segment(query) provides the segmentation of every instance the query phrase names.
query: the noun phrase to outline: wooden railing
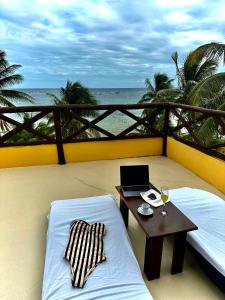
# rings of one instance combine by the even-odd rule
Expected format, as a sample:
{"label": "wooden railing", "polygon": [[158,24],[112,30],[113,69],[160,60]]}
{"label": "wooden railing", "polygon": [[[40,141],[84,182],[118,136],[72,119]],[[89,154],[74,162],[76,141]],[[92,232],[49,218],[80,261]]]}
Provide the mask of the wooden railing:
{"label": "wooden railing", "polygon": [[177,140],[193,147],[205,153],[219,158],[225,160],[225,117],[225,112],[223,111],[207,109],[199,107],[180,104],[169,103],[170,115],[170,120],[176,118],[177,121],[175,126],[168,126],[168,135],[173,137]]}
{"label": "wooden railing", "polygon": [[[11,107],[10,108],[0,107],[0,147],[10,146],[27,145],[56,144],[57,146],[59,163],[64,165],[65,161],[63,147],[63,143],[71,143],[85,141],[113,140],[149,137],[163,137],[163,155],[166,155],[167,137],[171,136],[178,140],[210,155],[218,157],[225,160],[225,154],[216,150],[225,146],[225,112],[216,110],[212,110],[186,105],[170,103],[152,103],[148,104],[100,105],[65,105],[43,106]],[[115,133],[112,129],[118,121],[126,118],[125,128],[121,128]],[[106,120],[114,115],[114,124],[110,128],[106,128],[106,124],[100,125]],[[120,114],[120,119],[116,114]]]}

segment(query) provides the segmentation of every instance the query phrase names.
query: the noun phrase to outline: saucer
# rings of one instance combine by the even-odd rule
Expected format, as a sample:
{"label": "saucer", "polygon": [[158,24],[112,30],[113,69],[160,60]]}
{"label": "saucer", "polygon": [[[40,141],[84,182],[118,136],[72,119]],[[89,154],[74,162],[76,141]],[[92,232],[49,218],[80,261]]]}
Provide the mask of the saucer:
{"label": "saucer", "polygon": [[153,210],[150,208],[147,209],[149,210],[144,211],[140,205],[137,209],[138,213],[144,216],[149,216],[153,215]]}

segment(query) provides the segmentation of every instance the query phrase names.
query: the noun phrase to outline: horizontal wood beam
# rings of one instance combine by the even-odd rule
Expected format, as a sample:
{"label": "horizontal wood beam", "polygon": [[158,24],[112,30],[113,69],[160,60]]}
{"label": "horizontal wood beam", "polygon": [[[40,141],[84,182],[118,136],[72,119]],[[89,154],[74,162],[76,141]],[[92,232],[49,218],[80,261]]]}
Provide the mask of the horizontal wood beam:
{"label": "horizontal wood beam", "polygon": [[[150,135],[146,135],[148,134],[144,135],[127,136],[123,137],[112,137],[114,138],[108,137],[90,138],[83,139],[79,139],[67,141],[63,142],[63,144],[80,143],[84,142],[101,141],[106,141],[123,140],[136,139],[155,138],[160,138],[163,136],[159,135],[153,135],[155,134]],[[25,146],[45,145],[52,144],[56,144],[55,140],[51,142],[47,141],[32,141],[30,142],[11,142],[5,143],[0,145],[0,148],[3,147]]]}
{"label": "horizontal wood beam", "polygon": [[180,104],[168,102],[161,103],[155,103],[133,104],[114,104],[96,105],[76,104],[72,104],[41,106],[28,106],[0,107],[0,113],[13,113],[26,112],[49,111],[47,112],[75,109],[97,110],[101,110],[116,109],[116,110],[123,109],[134,109],[157,108],[164,108],[169,106],[171,108],[179,108],[197,112],[200,112],[211,115],[215,115],[225,117],[225,111],[215,110],[203,108],[202,107],[192,106],[184,104]]}

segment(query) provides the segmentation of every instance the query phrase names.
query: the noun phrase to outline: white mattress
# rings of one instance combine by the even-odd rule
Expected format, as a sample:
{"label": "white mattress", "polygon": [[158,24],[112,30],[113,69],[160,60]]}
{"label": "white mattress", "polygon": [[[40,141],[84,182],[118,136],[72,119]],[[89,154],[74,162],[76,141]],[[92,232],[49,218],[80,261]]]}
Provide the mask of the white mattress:
{"label": "white mattress", "polygon": [[[49,225],[47,235],[47,243],[42,293],[42,300],[67,300],[74,299],[78,300],[95,299],[102,299],[111,300],[109,299],[149,300],[153,299],[150,294],[143,280],[139,266],[134,254],[119,210],[111,195],[70,200],[60,200],[52,202],[49,217]],[[65,249],[69,238],[70,224],[75,219],[86,220],[88,223],[101,222],[106,225],[106,234],[104,237],[104,247],[107,260],[97,266],[89,276],[84,288],[73,288],[71,285],[70,265],[64,258]]]}
{"label": "white mattress", "polygon": [[188,242],[208,261],[225,277],[225,201],[213,194],[202,190],[189,188],[184,188],[170,190],[170,198],[173,203],[188,217],[198,226],[198,230],[188,233],[187,238]]}

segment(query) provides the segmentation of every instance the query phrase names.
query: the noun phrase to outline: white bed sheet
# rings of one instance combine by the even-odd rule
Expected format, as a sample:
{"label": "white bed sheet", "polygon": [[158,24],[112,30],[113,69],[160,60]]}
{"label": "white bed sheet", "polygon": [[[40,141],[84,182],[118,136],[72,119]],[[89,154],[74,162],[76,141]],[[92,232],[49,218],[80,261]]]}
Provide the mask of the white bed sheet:
{"label": "white bed sheet", "polygon": [[[49,217],[49,223],[47,235],[47,241],[44,276],[43,279],[42,300],[67,300],[74,299],[78,300],[97,299],[109,299],[149,300],[153,299],[144,282],[138,263],[134,254],[119,210],[111,195],[87,198],[68,200],[60,200],[52,202]],[[107,260],[97,266],[89,276],[83,289],[79,288],[73,288],[71,285],[70,265],[64,258],[65,249],[69,238],[70,224],[74,219],[83,219],[89,223],[100,222],[106,224],[106,234],[104,237],[104,247]]]}
{"label": "white bed sheet", "polygon": [[170,198],[173,203],[188,217],[198,226],[198,230],[188,233],[187,238],[188,242],[208,261],[225,277],[225,201],[213,194],[206,191],[184,187],[178,189],[170,190]]}

